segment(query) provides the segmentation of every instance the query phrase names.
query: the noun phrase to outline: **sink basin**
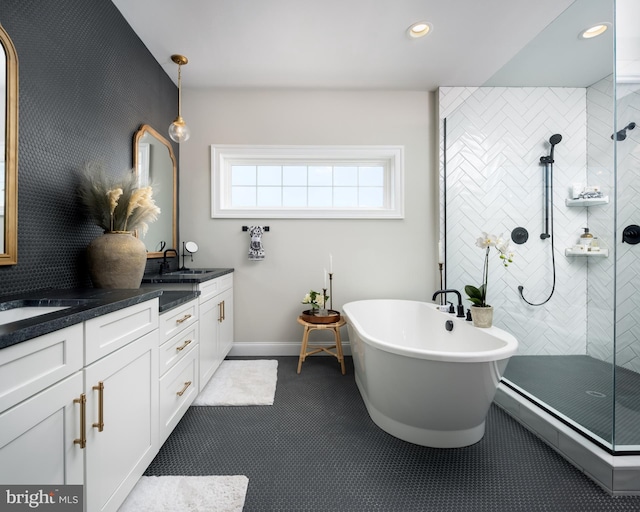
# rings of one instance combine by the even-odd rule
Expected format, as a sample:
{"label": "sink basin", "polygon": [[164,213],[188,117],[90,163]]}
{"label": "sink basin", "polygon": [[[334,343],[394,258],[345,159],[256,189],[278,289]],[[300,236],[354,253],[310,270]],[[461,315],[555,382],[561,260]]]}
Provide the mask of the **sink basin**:
{"label": "sink basin", "polygon": [[34,317],[69,308],[71,306],[23,306],[17,307],[0,311],[0,325],[2,325]]}

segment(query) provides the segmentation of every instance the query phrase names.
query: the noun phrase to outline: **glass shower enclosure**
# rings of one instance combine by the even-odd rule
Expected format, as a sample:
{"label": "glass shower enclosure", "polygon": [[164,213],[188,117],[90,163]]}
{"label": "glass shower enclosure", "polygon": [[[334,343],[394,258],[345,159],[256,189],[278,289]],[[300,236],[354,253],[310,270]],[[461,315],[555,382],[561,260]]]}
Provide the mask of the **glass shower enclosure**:
{"label": "glass shower enclosure", "polygon": [[[516,257],[506,269],[495,253],[490,257],[487,302],[495,307],[494,324],[516,336],[520,344],[518,355],[511,359],[502,383],[526,398],[595,444],[613,454],[640,454],[640,277],[640,126],[640,54],[640,47],[632,20],[640,20],[640,11],[634,0],[577,0],[511,62],[481,87],[443,87],[438,91],[440,126],[440,231],[446,254],[446,287],[461,290],[467,285],[480,285],[484,252],[474,244],[484,231],[509,239]],[[562,74],[540,71],[526,75],[527,61],[541,44],[568,28],[567,50],[556,49],[557,65],[573,71]],[[591,21],[609,23],[609,30],[595,41],[578,41],[577,33]],[[593,238],[581,238],[587,227]],[[552,170],[548,164],[553,146]]]}

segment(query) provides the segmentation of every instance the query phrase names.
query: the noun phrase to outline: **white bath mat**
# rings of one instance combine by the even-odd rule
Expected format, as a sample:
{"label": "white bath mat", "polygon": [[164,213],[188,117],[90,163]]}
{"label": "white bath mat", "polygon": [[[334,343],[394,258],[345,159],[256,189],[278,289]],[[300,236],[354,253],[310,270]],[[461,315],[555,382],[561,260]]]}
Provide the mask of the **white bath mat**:
{"label": "white bath mat", "polygon": [[241,512],[243,508],[248,485],[248,477],[241,475],[232,476],[163,476],[141,477],[136,485],[121,507],[118,512]]}
{"label": "white bath mat", "polygon": [[273,405],[277,380],[277,360],[224,360],[216,371],[210,381],[196,398],[192,406],[237,406],[260,405]]}

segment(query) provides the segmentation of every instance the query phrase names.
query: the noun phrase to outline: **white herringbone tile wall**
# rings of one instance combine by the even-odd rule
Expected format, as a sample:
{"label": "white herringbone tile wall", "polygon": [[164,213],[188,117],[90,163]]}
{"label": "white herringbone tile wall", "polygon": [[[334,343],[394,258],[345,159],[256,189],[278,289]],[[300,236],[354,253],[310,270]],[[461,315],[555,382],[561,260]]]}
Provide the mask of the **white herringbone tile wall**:
{"label": "white herringbone tile wall", "polygon": [[610,250],[610,258],[588,259],[588,290],[587,313],[588,320],[587,341],[587,354],[607,362],[613,363],[614,343],[614,326],[615,248],[614,225],[615,203],[614,142],[611,137],[614,121],[613,76],[609,76],[587,88],[587,117],[588,121],[587,141],[587,177],[589,185],[600,185],[604,193],[610,197],[609,204],[587,208],[589,225],[602,247]]}
{"label": "white herringbone tile wall", "polygon": [[[446,118],[446,287],[462,290],[466,284],[480,285],[484,252],[474,244],[483,231],[509,237],[514,228],[520,226],[528,229],[529,239],[524,245],[514,245],[516,252],[515,261],[506,269],[502,267],[495,251],[491,254],[488,302],[495,307],[495,324],[515,335],[520,343],[519,354],[585,354],[587,350],[587,258],[566,257],[563,250],[574,245],[587,223],[586,208],[569,208],[564,205],[573,182],[587,183],[587,123],[586,90],[578,88],[453,88],[440,88],[439,98],[441,121]],[[554,253],[556,264],[556,290],[549,303],[539,307],[528,306],[519,298],[518,285],[523,285],[525,297],[533,303],[542,302],[550,293],[553,285],[551,239],[540,240],[544,224],[543,187],[544,181],[540,157],[549,154],[549,137],[557,132],[563,136],[562,142],[555,148],[554,183]],[[441,214],[444,203],[444,143],[441,135]]]}
{"label": "white herringbone tile wall", "polygon": [[[624,226],[640,223],[640,127],[627,132],[627,139],[616,144],[611,139],[613,128],[613,78],[608,77],[586,89],[548,88],[441,88],[439,92],[440,124],[440,193],[441,233],[445,232],[445,202],[446,206],[446,264],[447,287],[463,290],[465,284],[480,284],[484,252],[473,244],[482,231],[509,236],[512,229],[520,225],[529,231],[529,239],[524,245],[516,245],[516,259],[508,269],[501,268],[496,252],[492,254],[488,295],[489,302],[496,307],[495,324],[515,334],[520,342],[520,354],[586,354],[607,361],[617,364],[640,372],[640,247],[620,243]],[[548,304],[531,308],[520,299],[516,287],[525,286],[525,296],[532,302],[540,302],[550,294],[552,283],[551,243],[539,239],[543,224],[543,168],[539,163],[540,157],[549,153],[548,138],[558,132],[564,137],[555,150],[554,181],[554,241],[557,276],[556,291]],[[617,88],[617,129],[633,121],[640,124],[640,84],[619,84]],[[600,186],[612,201],[607,205],[592,207],[567,207],[565,201],[573,182]],[[586,225],[598,238],[602,247],[610,251],[610,258],[566,257],[563,250],[573,245]],[[446,118],[446,186],[445,190],[444,124]],[[614,237],[614,220],[617,212],[617,231]],[[614,171],[614,156],[617,160],[617,177]]]}

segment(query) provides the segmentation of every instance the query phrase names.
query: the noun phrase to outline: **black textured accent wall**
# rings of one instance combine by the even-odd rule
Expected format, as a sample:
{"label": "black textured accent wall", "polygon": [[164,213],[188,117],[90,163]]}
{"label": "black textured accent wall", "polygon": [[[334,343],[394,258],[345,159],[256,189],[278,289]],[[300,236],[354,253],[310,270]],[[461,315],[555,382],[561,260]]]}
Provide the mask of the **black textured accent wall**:
{"label": "black textured accent wall", "polygon": [[[17,51],[19,63],[18,259],[18,265],[0,267],[0,295],[45,288],[69,288],[91,286],[84,260],[85,247],[102,231],[84,216],[75,194],[77,169],[89,161],[102,162],[107,169],[118,172],[131,168],[133,135],[141,124],[149,124],[164,134],[177,111],[177,88],[110,0],[0,0],[0,22],[12,39]],[[178,157],[178,146],[174,143],[174,151]]]}

